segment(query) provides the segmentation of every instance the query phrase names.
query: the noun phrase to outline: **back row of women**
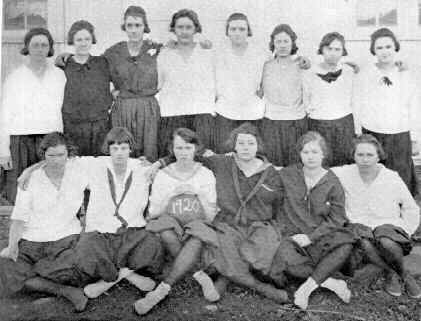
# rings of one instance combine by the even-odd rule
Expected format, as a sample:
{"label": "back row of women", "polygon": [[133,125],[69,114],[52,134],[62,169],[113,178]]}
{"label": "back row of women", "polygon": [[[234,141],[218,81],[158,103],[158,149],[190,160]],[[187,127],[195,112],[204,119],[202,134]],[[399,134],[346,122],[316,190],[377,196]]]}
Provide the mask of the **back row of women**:
{"label": "back row of women", "polygon": [[[336,32],[325,34],[317,51],[323,58],[322,62],[305,71],[307,59],[297,56],[297,36],[289,25],[282,24],[275,27],[270,38],[269,45],[272,55],[252,45],[247,39],[253,35],[247,16],[238,12],[230,15],[226,23],[226,34],[229,40],[224,48],[211,49],[208,43],[195,44],[194,35],[202,30],[197,14],[193,10],[184,9],[175,13],[171,20],[170,29],[177,37],[165,47],[144,38],[144,34],[150,31],[145,11],[141,7],[131,6],[125,11],[122,28],[129,38],[108,48],[102,56],[90,56],[91,45],[96,43],[94,28],[88,21],[77,21],[70,27],[67,42],[74,47],[75,55],[63,55],[58,61],[65,73],[48,64],[46,57],[53,56],[53,39],[46,29],[33,29],[25,36],[22,54],[29,56],[28,60],[7,78],[3,92],[4,97],[0,117],[0,166],[7,170],[7,198],[13,202],[16,194],[16,179],[23,169],[37,160],[36,151],[43,134],[53,131],[63,131],[70,135],[80,148],[81,155],[99,155],[101,142],[111,126],[127,127],[136,139],[135,156],[144,155],[152,162],[166,153],[165,143],[175,128],[186,127],[196,131],[207,148],[222,152],[229,132],[244,121],[252,121],[262,133],[268,159],[276,166],[286,166],[298,161],[294,148],[299,137],[309,130],[320,131],[332,148],[329,165],[342,165],[350,162],[349,152],[353,136],[362,132],[374,135],[383,145],[388,155],[384,165],[398,172],[414,195],[417,191],[412,158],[412,143],[416,142],[420,124],[415,82],[408,70],[400,70],[393,60],[401,45],[390,30],[383,28],[372,33],[370,51],[378,61],[356,73],[356,68],[340,61],[347,54],[344,37]],[[110,93],[110,82],[114,88]]]}
{"label": "back row of women", "polygon": [[[21,290],[46,292],[67,298],[79,312],[85,309],[89,298],[96,298],[123,278],[147,294],[134,303],[135,312],[142,315],[147,313],[168,295],[175,283],[191,272],[202,288],[205,299],[212,302],[220,300],[229,281],[251,288],[279,303],[289,302],[289,295],[284,289],[288,283],[294,288],[293,301],[299,308],[306,309],[312,292],[321,287],[331,290],[347,304],[351,299],[351,291],[338,272],[350,274],[364,263],[373,263],[386,273],[385,291],[394,296],[402,295],[401,280],[409,297],[421,298],[421,288],[403,265],[403,258],[412,248],[411,236],[420,222],[419,209],[399,175],[378,162],[385,156],[381,144],[369,133],[356,138],[351,151],[356,164],[325,169],[322,164],[329,154],[327,143],[320,134],[310,131],[299,138],[295,149],[301,161],[277,171],[264,156],[264,146],[255,126],[245,123],[232,131],[228,141],[229,155],[205,153],[197,133],[185,128],[175,129],[169,144],[169,156],[147,167],[129,156],[136,144],[127,128],[115,127],[107,134],[103,147],[105,157],[72,157],[75,149],[61,133],[50,133],[41,140],[40,155],[45,160],[25,171],[12,216],[8,247],[0,252],[0,294],[6,295]],[[87,186],[91,191],[84,224],[79,223],[77,214]],[[163,249],[173,258],[168,272],[159,276],[163,268]],[[162,166],[153,179],[151,192],[149,196],[150,174]],[[301,280],[297,288],[292,282]],[[160,279],[158,287],[154,279]]]}

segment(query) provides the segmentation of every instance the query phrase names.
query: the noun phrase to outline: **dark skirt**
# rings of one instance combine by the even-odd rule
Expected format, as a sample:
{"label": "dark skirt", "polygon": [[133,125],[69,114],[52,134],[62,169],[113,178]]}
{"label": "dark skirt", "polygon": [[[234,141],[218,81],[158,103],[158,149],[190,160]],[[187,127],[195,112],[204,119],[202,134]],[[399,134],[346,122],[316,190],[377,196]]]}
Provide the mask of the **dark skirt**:
{"label": "dark skirt", "polygon": [[342,118],[333,120],[321,120],[309,118],[308,123],[308,129],[319,133],[326,139],[330,152],[327,160],[330,167],[343,165],[352,163],[351,151],[353,146],[353,139],[355,135],[354,121],[352,113]]}
{"label": "dark skirt", "polygon": [[32,135],[10,135],[10,149],[13,166],[12,170],[5,171],[5,182],[6,180],[5,196],[8,201],[14,204],[17,191],[17,179],[23,171],[26,168],[40,161],[38,155],[38,151],[41,141],[45,135],[43,134],[36,134]]}
{"label": "dark skirt", "polygon": [[261,122],[261,131],[264,142],[265,149],[265,153],[269,160],[271,162],[276,166],[281,166],[285,167],[289,165],[297,163],[299,160],[299,156],[296,151],[296,143],[301,136],[307,132],[307,118],[296,120],[272,120],[265,118]]}
{"label": "dark skirt", "polygon": [[215,118],[215,153],[224,153],[232,151],[226,146],[226,143],[229,138],[230,134],[232,130],[238,127],[245,122],[248,122],[259,128],[260,120],[235,120],[229,119],[217,114]]}
{"label": "dark skirt", "polygon": [[252,270],[257,271],[277,282],[276,277],[283,277],[283,272],[285,264],[282,256],[275,256],[279,248],[283,247],[282,240],[277,228],[270,222],[259,222],[255,221],[248,226],[235,226],[219,222],[214,224],[215,235],[216,239],[212,242],[218,246],[206,246],[203,251],[203,263],[205,267],[214,267],[220,274],[230,278],[241,279],[242,277],[248,278]]}
{"label": "dark skirt", "polygon": [[75,248],[77,269],[87,278],[91,281],[102,279],[108,282],[115,281],[118,277],[119,270],[125,267],[135,271],[141,269],[154,274],[159,273],[163,262],[163,250],[159,238],[152,233],[147,231],[143,228],[129,228],[120,234],[108,233],[90,232],[81,234],[80,240]]}
{"label": "dark skirt", "polygon": [[385,134],[373,132],[363,128],[363,133],[371,134],[379,140],[386,154],[386,159],[382,163],[388,168],[397,171],[407,186],[412,195],[414,196],[418,194],[418,184],[412,157],[412,145],[409,132],[394,134]]}
{"label": "dark skirt", "polygon": [[64,115],[63,114],[64,133],[70,137],[75,145],[78,147],[79,155],[82,156],[98,156],[102,154],[102,147],[105,137],[109,130],[109,120],[105,119],[90,121],[73,121]]}
{"label": "dark skirt", "polygon": [[16,262],[10,259],[0,258],[0,294],[5,295],[9,295],[15,293],[23,288],[26,280],[36,276],[40,276],[55,282],[66,284],[79,284],[79,278],[77,273],[74,269],[74,262],[75,255],[74,248],[79,238],[79,235],[71,235],[60,240],[48,242],[34,242],[21,239],[19,242],[19,248],[18,257]]}
{"label": "dark skirt", "polygon": [[156,233],[159,233],[168,230],[173,230],[177,236],[180,241],[185,241],[188,237],[193,236],[205,243],[213,246],[217,246],[217,243],[215,243],[215,232],[210,225],[200,220],[195,220],[188,223],[182,226],[174,217],[167,215],[163,215],[155,219],[150,220],[146,226],[146,230]]}
{"label": "dark skirt", "polygon": [[160,117],[160,109],[157,101],[154,96],[145,96],[147,97],[127,98],[118,98],[113,107],[111,117],[113,127],[125,127],[133,134],[135,141],[134,157],[145,156],[149,161],[153,162],[157,160],[158,154],[158,132]]}
{"label": "dark skirt", "polygon": [[213,116],[210,114],[199,114],[197,115],[187,115],[177,116],[161,117],[159,128],[159,156],[162,157],[168,155],[168,146],[171,140],[172,135],[175,130],[182,127],[190,129],[196,132],[205,148],[214,149],[214,131],[215,129]]}

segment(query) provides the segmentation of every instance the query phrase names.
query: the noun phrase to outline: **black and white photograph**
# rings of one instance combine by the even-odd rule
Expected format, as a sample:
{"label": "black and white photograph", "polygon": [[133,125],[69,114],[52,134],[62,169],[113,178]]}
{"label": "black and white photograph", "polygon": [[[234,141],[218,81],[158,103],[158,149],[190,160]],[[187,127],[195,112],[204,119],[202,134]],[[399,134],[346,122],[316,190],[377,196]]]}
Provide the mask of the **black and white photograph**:
{"label": "black and white photograph", "polygon": [[0,321],[232,321],[421,321],[421,8],[421,0],[2,0],[0,8],[1,35],[0,76]]}

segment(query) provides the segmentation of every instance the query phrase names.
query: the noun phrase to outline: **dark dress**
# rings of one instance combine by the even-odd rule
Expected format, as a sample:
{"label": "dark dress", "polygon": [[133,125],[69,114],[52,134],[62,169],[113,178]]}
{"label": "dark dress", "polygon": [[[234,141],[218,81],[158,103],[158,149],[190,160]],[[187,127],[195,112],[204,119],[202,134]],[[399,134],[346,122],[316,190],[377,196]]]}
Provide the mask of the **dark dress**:
{"label": "dark dress", "polygon": [[296,252],[291,252],[292,255],[284,258],[290,266],[297,266],[303,264],[308,264],[314,267],[319,263],[321,259],[335,249],[346,244],[353,244],[356,240],[352,231],[347,227],[348,223],[344,207],[345,201],[345,195],[339,180],[333,172],[329,170],[319,181],[314,187],[308,190],[304,177],[302,166],[297,164],[285,168],[280,171],[281,182],[283,191],[282,210],[280,221],[282,228],[282,235],[287,236],[292,236],[296,234],[306,234],[312,242],[309,246],[302,248],[297,244],[291,240],[296,248]]}
{"label": "dark dress", "polygon": [[64,68],[67,80],[65,88],[63,106],[62,110],[64,127],[64,133],[69,135],[73,141],[79,148],[79,155],[92,155],[97,156],[101,154],[101,147],[106,134],[109,130],[109,112],[112,102],[112,96],[110,92],[110,85],[111,77],[107,60],[101,56],[90,56],[86,63],[82,64],[78,63],[72,58],[70,58]]}
{"label": "dark dress", "polygon": [[112,123],[112,127],[119,126],[126,127],[134,136],[136,144],[134,153],[136,157],[142,155],[146,156],[149,161],[156,161],[158,154],[158,129],[160,117],[160,111],[158,103],[155,97],[157,90],[158,81],[156,59],[161,46],[146,40],[143,43],[138,56],[131,56],[127,46],[127,42],[120,42],[107,49],[104,54],[110,66],[112,80],[116,89],[120,91],[119,95],[113,107],[111,115]]}

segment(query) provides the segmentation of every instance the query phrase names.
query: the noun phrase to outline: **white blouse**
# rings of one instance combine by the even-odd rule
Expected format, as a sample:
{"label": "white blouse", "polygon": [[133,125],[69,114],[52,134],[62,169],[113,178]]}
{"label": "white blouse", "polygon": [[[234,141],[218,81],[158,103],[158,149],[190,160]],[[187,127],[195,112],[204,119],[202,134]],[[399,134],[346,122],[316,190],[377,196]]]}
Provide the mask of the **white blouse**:
{"label": "white blouse", "polygon": [[232,49],[231,43],[228,43],[216,52],[216,77],[217,95],[216,112],[226,118],[237,120],[253,120],[262,118],[264,113],[264,102],[257,95],[261,82],[263,67],[267,54],[249,44],[243,55],[235,55]]}
{"label": "white blouse", "polygon": [[[394,134],[409,131],[413,140],[417,140],[420,136],[421,124],[420,109],[418,103],[416,85],[415,79],[409,71],[405,71],[399,72],[396,66],[391,72],[385,73],[372,64],[364,68],[362,68],[356,79],[354,90],[353,98],[355,109],[355,115],[361,126],[371,131],[386,134]],[[385,84],[384,77],[387,77],[391,81],[390,85]]]}
{"label": "white blouse", "polygon": [[381,168],[375,180],[369,185],[365,184],[361,179],[358,168],[355,164],[332,168],[333,172],[337,175],[345,191],[345,207],[347,215],[351,222],[363,224],[372,228],[385,224],[391,224],[403,228],[410,236],[414,233],[418,227],[420,220],[420,210],[402,179],[400,177],[398,173],[387,168],[380,164]]}
{"label": "white blouse", "polygon": [[[161,207],[161,203],[169,196],[176,187],[183,185],[191,185],[204,193],[207,197],[208,203],[216,207],[216,182],[214,174],[208,169],[200,164],[197,165],[197,167],[192,176],[186,179],[181,179],[174,175],[174,164],[172,164],[158,172],[152,185],[152,190],[150,200],[149,212],[151,217],[156,217],[160,215],[156,210]],[[208,217],[211,222],[214,217]]]}
{"label": "white blouse", "polygon": [[342,70],[341,74],[336,80],[329,83],[318,76],[318,74],[325,74],[328,72],[319,65],[314,66],[307,75],[305,84],[307,85],[306,96],[306,100],[307,112],[312,119],[327,120],[332,120],[342,118],[352,113],[352,101],[354,74],[353,69],[347,65],[339,64],[335,71]]}
{"label": "white blouse", "polygon": [[306,114],[304,102],[304,71],[295,63],[283,67],[275,58],[265,63],[263,73],[263,81],[262,79],[265,107],[265,117],[272,120],[295,120],[304,118]]}
{"label": "white blouse", "polygon": [[10,135],[44,134],[55,131],[63,132],[63,127],[61,109],[62,107],[66,77],[63,71],[49,64],[42,78],[38,78],[26,65],[22,64],[7,77],[4,84],[2,105],[0,111],[0,157],[10,156]]}
{"label": "white blouse", "polygon": [[200,48],[200,45],[196,45],[190,57],[186,60],[179,54],[177,49],[173,49],[167,48],[161,51],[157,59],[158,71],[158,83],[159,93],[158,98],[160,106],[161,116],[165,117],[174,116],[214,113],[215,109],[215,84],[214,55],[213,50]]}
{"label": "white blouse", "polygon": [[25,221],[25,227],[22,238],[31,241],[40,242],[55,241],[73,234],[79,234],[81,230],[81,225],[76,215],[82,204],[84,196],[84,191],[87,182],[85,173],[80,168],[73,160],[68,160],[65,169],[61,185],[58,190],[46,175],[43,167],[34,170],[26,190],[18,189],[15,205],[10,219]]}

